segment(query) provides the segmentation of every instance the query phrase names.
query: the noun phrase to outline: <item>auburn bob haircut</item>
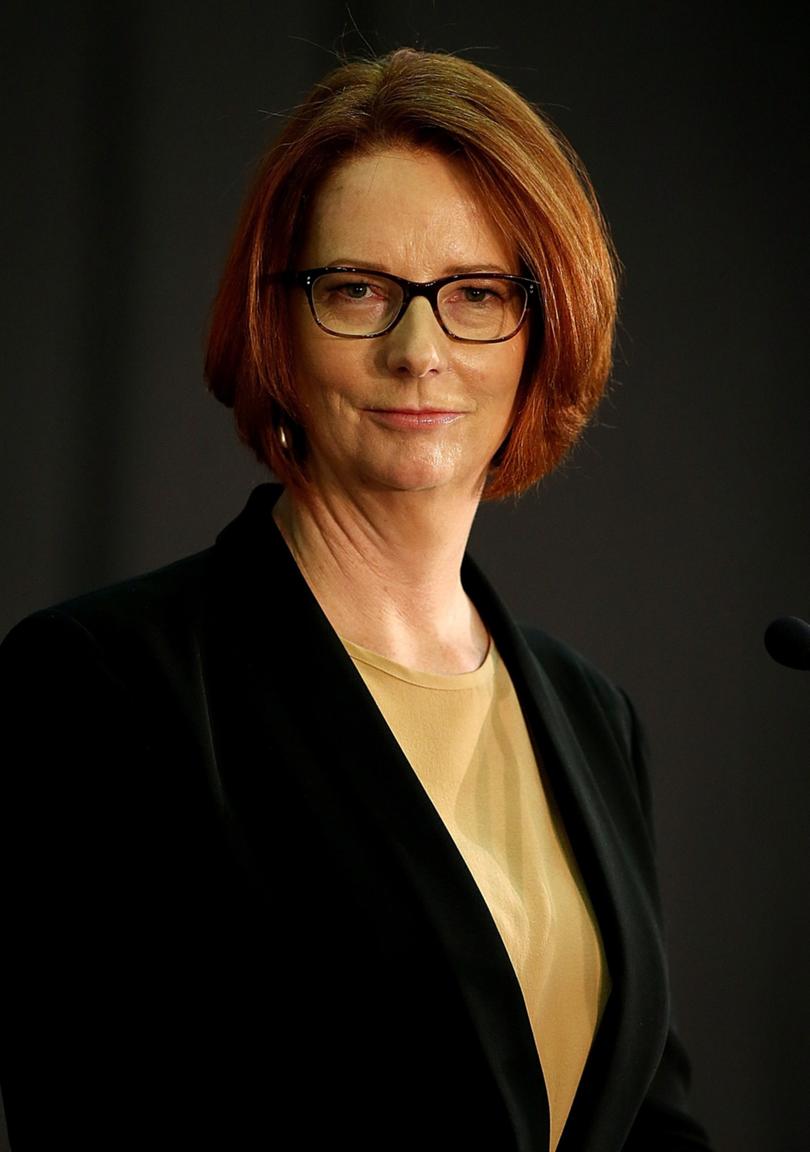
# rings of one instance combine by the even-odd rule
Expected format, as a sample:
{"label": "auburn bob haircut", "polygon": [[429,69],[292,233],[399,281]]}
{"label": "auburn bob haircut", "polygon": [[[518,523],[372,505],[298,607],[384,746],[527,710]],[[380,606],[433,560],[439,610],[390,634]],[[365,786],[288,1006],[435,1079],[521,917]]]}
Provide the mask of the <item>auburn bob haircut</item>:
{"label": "auburn bob haircut", "polygon": [[530,318],[530,339],[512,427],[492,464],[483,497],[495,499],[522,492],[554,468],[577,439],[603,392],[610,370],[616,314],[616,260],[590,181],[574,152],[556,129],[510,86],[477,65],[448,54],[401,49],[383,57],[341,65],[313,88],[265,155],[244,206],[213,309],[205,369],[210,391],[233,410],[239,435],[284,483],[306,488],[306,441],[299,417],[289,315],[289,287],[278,274],[295,269],[312,201],[325,177],[344,160],[394,146],[410,146],[454,157],[471,177],[492,220],[517,249],[524,273],[539,282],[542,305]]}

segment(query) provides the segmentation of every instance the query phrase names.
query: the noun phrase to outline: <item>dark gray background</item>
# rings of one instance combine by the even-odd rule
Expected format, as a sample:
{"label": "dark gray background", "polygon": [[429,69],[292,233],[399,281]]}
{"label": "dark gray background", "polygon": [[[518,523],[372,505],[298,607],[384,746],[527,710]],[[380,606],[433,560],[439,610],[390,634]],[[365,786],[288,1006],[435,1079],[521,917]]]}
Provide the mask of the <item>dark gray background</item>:
{"label": "dark gray background", "polygon": [[485,507],[474,530],[474,550],[516,611],[583,649],[636,698],[652,745],[661,867],[678,1015],[694,1061],[694,1105],[724,1152],[807,1152],[810,1016],[807,875],[810,679],[772,663],[762,646],[762,630],[776,614],[810,615],[808,331],[807,124],[804,35],[775,5],[404,0],[399,4],[293,3],[109,3],[75,0],[70,4],[11,4],[1,24],[5,175],[2,185],[2,632],[33,608],[163,563],[207,545],[264,475],[235,440],[228,415],[203,390],[201,367],[207,313],[251,165],[276,121],[333,62],[335,48],[384,50],[403,44],[458,51],[496,71],[549,113],[572,140],[593,176],[625,267],[620,344],[612,393],[584,442],[564,469],[519,503]]}

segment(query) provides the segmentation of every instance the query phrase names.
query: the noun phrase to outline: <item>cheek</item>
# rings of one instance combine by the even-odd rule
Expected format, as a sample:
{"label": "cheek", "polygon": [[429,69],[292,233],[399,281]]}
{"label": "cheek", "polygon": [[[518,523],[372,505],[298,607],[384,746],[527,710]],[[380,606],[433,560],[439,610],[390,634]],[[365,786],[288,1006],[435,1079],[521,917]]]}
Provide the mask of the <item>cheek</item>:
{"label": "cheek", "polygon": [[485,377],[487,388],[493,403],[511,408],[517,394],[525,360],[525,349],[519,346],[515,348],[507,345],[502,347],[494,346],[492,360],[487,366]]}
{"label": "cheek", "polygon": [[362,394],[362,383],[369,373],[363,354],[366,349],[354,342],[335,340],[331,343],[326,336],[326,341],[310,346],[304,365],[307,378],[306,386],[313,402],[322,404],[339,404],[343,398],[349,400]]}
{"label": "cheek", "polygon": [[361,404],[369,391],[362,385],[369,371],[363,359],[366,350],[362,343],[337,340],[324,334],[324,340],[317,337],[306,340],[300,349],[300,356],[296,361],[296,386],[302,422],[309,428],[309,434],[327,434],[327,429],[338,430],[342,436],[356,419],[355,408]]}
{"label": "cheek", "polygon": [[528,329],[524,328],[515,339],[514,346],[511,350],[512,356],[510,365],[513,395],[517,397],[526,366],[530,344]]}
{"label": "cheek", "polygon": [[348,367],[352,352],[347,342],[338,340],[321,331],[314,323],[308,311],[303,316],[298,310],[293,323],[293,360],[297,395],[302,408],[307,409],[323,405],[330,393],[340,390],[342,381],[353,377]]}

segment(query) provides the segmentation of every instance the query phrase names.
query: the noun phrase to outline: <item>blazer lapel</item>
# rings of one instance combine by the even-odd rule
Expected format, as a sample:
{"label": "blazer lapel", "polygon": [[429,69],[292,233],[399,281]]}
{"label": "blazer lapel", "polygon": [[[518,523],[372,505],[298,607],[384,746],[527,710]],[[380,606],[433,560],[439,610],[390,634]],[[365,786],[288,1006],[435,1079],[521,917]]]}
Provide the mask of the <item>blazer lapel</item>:
{"label": "blazer lapel", "polygon": [[668,1015],[665,962],[659,919],[649,880],[653,867],[645,828],[639,828],[637,796],[619,796],[611,781],[627,779],[627,750],[622,757],[609,731],[593,734],[593,714],[578,716],[572,699],[563,700],[524,636],[478,568],[468,558],[464,571],[465,585],[480,610],[511,673],[525,717],[548,776],[600,927],[612,987],[560,1145],[558,1152],[595,1152],[621,1146],[664,1047]]}

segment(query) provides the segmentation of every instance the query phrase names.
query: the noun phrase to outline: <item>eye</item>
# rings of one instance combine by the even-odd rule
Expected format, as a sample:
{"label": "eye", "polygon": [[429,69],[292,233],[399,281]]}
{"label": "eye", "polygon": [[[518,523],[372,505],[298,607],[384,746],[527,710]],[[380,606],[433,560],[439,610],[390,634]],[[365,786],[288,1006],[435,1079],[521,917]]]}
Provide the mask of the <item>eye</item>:
{"label": "eye", "polygon": [[317,279],[314,286],[314,291],[317,301],[336,307],[344,307],[354,304],[374,305],[387,303],[392,293],[392,284],[371,275],[359,275],[343,272],[326,273]]}
{"label": "eye", "polygon": [[332,286],[331,290],[340,293],[348,298],[352,300],[363,300],[371,298],[375,293],[374,286],[366,282],[358,281],[353,281],[340,285],[336,285]]}
{"label": "eye", "polygon": [[505,282],[494,280],[481,280],[459,281],[449,284],[442,296],[443,305],[453,308],[483,308],[502,305],[508,297],[509,291],[509,282]]}
{"label": "eye", "polygon": [[488,299],[499,296],[497,292],[491,288],[487,288],[476,286],[464,286],[460,289],[467,303],[485,303]]}

